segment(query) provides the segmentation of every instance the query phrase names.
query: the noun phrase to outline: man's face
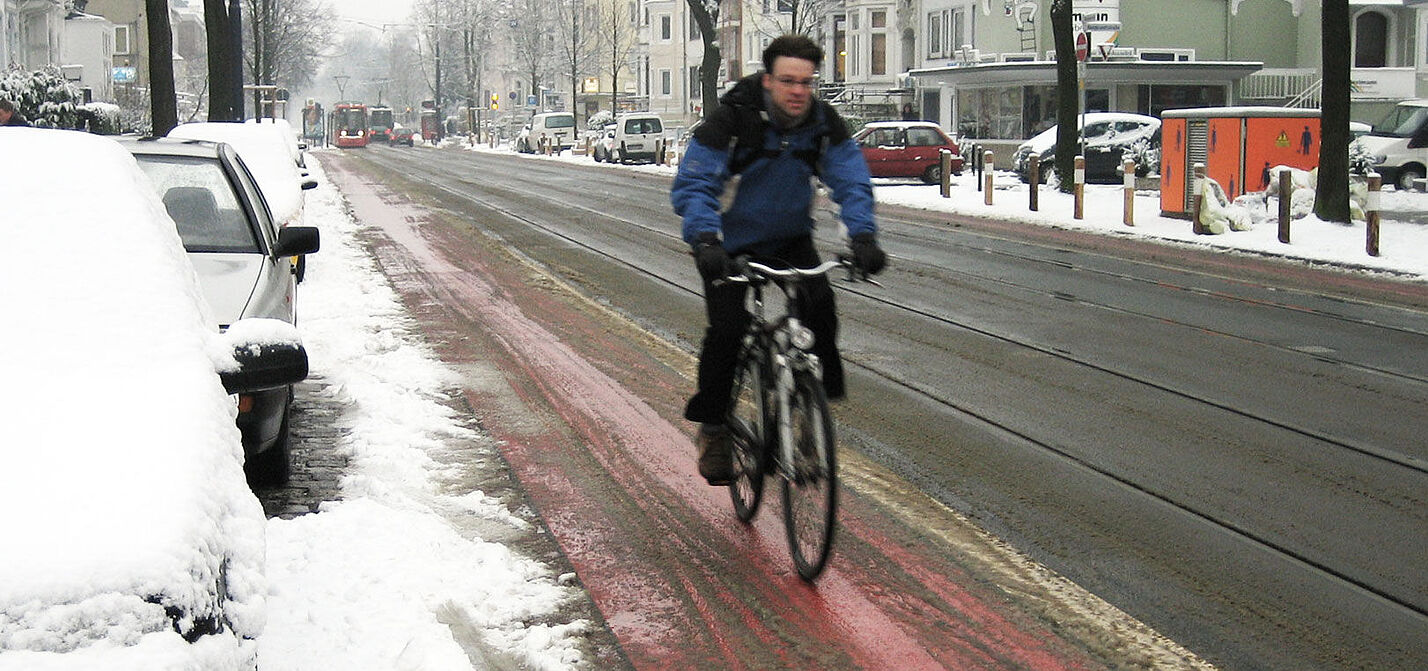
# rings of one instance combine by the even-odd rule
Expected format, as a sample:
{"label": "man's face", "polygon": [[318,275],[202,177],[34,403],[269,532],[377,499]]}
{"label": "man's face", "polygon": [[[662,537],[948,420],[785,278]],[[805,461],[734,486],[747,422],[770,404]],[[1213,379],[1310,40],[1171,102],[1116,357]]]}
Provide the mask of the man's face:
{"label": "man's face", "polygon": [[8,123],[12,116],[12,112],[6,109],[0,108],[0,124]]}
{"label": "man's face", "polygon": [[808,60],[786,56],[778,56],[773,63],[772,70],[763,76],[763,85],[769,92],[774,105],[786,115],[795,118],[803,116],[810,108],[813,90],[816,86],[814,63]]}

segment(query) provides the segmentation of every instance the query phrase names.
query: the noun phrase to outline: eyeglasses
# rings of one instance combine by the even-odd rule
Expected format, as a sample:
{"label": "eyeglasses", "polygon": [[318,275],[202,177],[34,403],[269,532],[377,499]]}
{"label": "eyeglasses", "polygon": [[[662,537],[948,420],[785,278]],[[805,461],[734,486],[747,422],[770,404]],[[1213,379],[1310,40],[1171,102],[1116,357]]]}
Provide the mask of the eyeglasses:
{"label": "eyeglasses", "polygon": [[817,78],[799,79],[789,76],[776,76],[774,81],[784,88],[803,88],[811,90],[817,87]]}

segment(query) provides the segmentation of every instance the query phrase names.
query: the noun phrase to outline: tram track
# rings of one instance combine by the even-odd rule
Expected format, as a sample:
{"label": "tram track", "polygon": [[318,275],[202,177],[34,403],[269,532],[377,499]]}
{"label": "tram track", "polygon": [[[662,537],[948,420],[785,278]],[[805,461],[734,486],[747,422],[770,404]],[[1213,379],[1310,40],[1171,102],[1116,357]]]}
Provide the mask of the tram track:
{"label": "tram track", "polygon": [[[963,416],[1015,437],[1045,452],[1235,536],[1419,618],[1428,619],[1425,605],[1382,587],[1226,517],[1164,493],[955,398],[856,359],[847,360],[858,369]],[[690,296],[699,296],[699,290],[625,259],[616,251],[565,231],[556,218],[531,216],[503,203],[505,198],[578,213],[580,217],[636,231],[640,240],[653,236],[675,250],[684,244],[677,235],[664,228],[631,220],[628,202],[622,211],[560,199],[533,199],[519,183],[512,184],[503,179],[468,180],[457,169],[427,176],[429,184],[445,193],[528,226]],[[1428,473],[1428,462],[1412,455],[1295,425],[1291,422],[1247,411],[1224,402],[1052,347],[1003,333],[853,287],[839,287],[865,300],[949,327],[1001,342],[1285,431],[1330,446],[1372,458],[1415,473]],[[1042,287],[939,267],[938,272],[954,274],[969,281],[987,283],[1064,300],[1077,300],[1088,307],[1112,311],[1139,319],[1166,321],[1162,317],[1109,304],[1056,295]],[[1302,313],[1365,327],[1388,329],[1409,335],[1425,335],[1417,329],[1386,326],[1368,320],[1212,291],[1213,298]],[[941,237],[935,243],[1005,256],[1026,263],[1054,265],[1117,279],[1149,283],[1147,279],[1034,256],[978,247]],[[1428,383],[1422,376],[1334,359],[1334,363],[1415,385]],[[1269,342],[1226,332],[1218,334],[1289,355],[1325,359],[1323,354],[1309,354]],[[945,229],[900,217],[897,226],[945,233]],[[1156,282],[1158,289],[1205,294],[1203,289],[1187,284],[1169,286]],[[409,168],[378,154],[368,158],[389,168]],[[930,271],[934,267],[906,258],[897,261]],[[492,198],[474,195],[476,189],[500,193]],[[1187,322],[1173,322],[1180,327],[1204,328]],[[660,205],[667,196],[661,190]]]}

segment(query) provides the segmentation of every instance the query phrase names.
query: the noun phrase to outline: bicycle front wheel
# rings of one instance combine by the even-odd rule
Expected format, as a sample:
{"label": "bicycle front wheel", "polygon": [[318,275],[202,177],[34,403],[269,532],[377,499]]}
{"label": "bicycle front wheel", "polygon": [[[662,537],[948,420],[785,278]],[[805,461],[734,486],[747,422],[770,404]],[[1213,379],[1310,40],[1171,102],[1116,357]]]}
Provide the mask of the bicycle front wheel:
{"label": "bicycle front wheel", "polygon": [[736,370],[727,424],[732,438],[732,474],[729,490],[736,514],[741,521],[748,522],[755,516],[761,501],[767,461],[768,429],[768,412],[762,367],[757,357],[745,351]]}
{"label": "bicycle front wheel", "polygon": [[809,373],[798,373],[788,401],[788,415],[780,426],[781,439],[791,448],[779,453],[785,458],[792,452],[792,463],[783,466],[783,486],[785,526],[791,554],[800,577],[811,582],[821,573],[829,556],[834,535],[837,506],[837,487],[835,445],[832,421],[821,382]]}

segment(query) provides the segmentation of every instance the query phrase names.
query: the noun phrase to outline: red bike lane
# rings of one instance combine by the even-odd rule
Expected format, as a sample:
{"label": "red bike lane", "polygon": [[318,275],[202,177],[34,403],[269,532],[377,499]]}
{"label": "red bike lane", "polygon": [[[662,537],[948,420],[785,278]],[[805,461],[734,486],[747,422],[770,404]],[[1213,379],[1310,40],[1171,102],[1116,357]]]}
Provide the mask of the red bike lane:
{"label": "red bike lane", "polygon": [[648,334],[502,249],[502,243],[446,210],[424,209],[395,196],[341,159],[322,157],[330,177],[346,195],[357,217],[373,227],[366,241],[445,362],[466,373],[464,394],[482,428],[500,441],[505,456],[619,641],[625,658],[636,669],[1090,669],[1150,665],[1166,668],[1201,668],[1198,660],[1101,602],[1035,567],[857,454],[843,453],[840,525],[828,569],[815,585],[805,584],[793,571],[784,536],[778,492],[771,486],[754,524],[742,525],[733,515],[726,488],[708,488],[694,470],[690,425],[678,416],[694,367],[688,354]]}

